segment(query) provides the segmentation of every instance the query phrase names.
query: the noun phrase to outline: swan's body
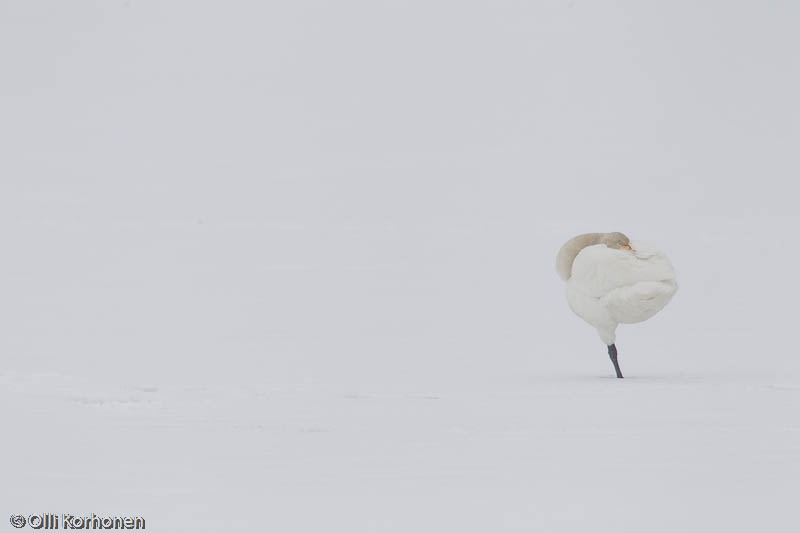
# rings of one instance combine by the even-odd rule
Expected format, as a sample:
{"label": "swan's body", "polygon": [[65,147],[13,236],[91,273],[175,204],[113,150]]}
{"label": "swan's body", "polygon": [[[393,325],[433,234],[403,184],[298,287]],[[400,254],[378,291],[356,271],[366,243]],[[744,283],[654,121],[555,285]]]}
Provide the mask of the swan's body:
{"label": "swan's body", "polygon": [[618,233],[606,234],[585,234],[571,239],[560,249],[556,262],[556,268],[559,274],[566,282],[567,297],[570,308],[585,321],[595,327],[602,341],[606,344],[618,377],[622,377],[617,361],[615,341],[615,331],[619,324],[641,322],[653,316],[667,304],[677,290],[674,270],[666,256],[651,246],[640,242],[630,242],[625,235]]}

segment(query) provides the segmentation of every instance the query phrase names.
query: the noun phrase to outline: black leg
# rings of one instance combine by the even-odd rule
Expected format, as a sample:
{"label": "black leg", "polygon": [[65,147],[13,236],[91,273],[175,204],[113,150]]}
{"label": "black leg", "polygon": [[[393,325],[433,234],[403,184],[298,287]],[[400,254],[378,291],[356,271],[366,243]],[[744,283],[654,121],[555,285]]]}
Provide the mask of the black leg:
{"label": "black leg", "polygon": [[612,345],[608,345],[608,353],[611,360],[614,366],[617,378],[623,378],[618,362],[617,351],[615,344],[610,344]]}

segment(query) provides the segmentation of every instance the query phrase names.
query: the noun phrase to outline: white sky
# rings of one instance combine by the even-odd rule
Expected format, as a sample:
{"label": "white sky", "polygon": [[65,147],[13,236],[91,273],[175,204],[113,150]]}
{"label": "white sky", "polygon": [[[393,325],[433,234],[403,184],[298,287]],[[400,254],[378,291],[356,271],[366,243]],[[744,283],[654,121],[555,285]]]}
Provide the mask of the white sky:
{"label": "white sky", "polygon": [[[674,260],[682,286],[670,312],[646,331],[684,346],[696,342],[725,349],[761,341],[784,346],[794,325],[786,299],[797,290],[796,193],[800,74],[796,2],[145,2],[123,2],[2,2],[0,6],[0,144],[0,237],[4,243],[2,316],[9,330],[0,342],[16,367],[119,365],[126,370],[171,362],[183,373],[188,361],[218,372],[224,352],[234,380],[254,369],[294,378],[343,379],[356,367],[391,381],[398,373],[411,380],[431,365],[431,353],[471,353],[479,369],[486,348],[503,341],[524,360],[543,343],[570,347],[567,333],[585,327],[568,314],[552,264],[559,244],[577,232],[618,230],[661,246]],[[591,331],[583,331],[581,350],[594,348]],[[409,368],[399,367],[393,349],[409,358]],[[447,376],[454,361],[432,364]]]}

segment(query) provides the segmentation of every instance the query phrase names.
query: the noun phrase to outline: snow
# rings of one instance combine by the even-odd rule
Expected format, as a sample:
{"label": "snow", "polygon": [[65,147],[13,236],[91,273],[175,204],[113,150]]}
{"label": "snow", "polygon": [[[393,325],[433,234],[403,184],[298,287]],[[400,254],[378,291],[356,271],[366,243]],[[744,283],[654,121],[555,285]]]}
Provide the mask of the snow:
{"label": "snow", "polygon": [[798,381],[663,371],[657,375],[634,375],[621,383],[606,375],[538,376],[516,386],[461,390],[355,388],[315,385],[214,386],[149,388],[107,387],[58,375],[13,376],[3,379],[3,419],[13,418],[4,505],[11,510],[64,509],[144,514],[149,528],[158,531],[209,531],[258,529],[359,531],[526,530],[675,531],[781,529],[791,522],[800,464],[800,425],[796,419],[800,393]]}
{"label": "snow", "polygon": [[[0,4],[0,147],[0,414],[5,426],[0,512],[143,515],[150,531],[615,531],[785,531],[796,523],[793,502],[800,489],[800,362],[795,350],[798,293],[797,196],[800,76],[796,5],[581,2],[383,4],[370,2],[231,3],[118,1],[28,2]],[[619,327],[617,341],[624,380],[618,380],[596,332],[571,313],[554,266],[555,254],[567,238],[586,231],[620,231],[659,246],[674,263],[681,290],[663,311],[643,324]]]}

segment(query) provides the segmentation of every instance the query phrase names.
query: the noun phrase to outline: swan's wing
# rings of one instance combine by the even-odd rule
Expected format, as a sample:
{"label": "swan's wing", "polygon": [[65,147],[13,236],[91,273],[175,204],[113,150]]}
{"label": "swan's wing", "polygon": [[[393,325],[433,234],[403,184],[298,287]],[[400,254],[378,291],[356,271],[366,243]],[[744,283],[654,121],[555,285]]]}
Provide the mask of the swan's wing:
{"label": "swan's wing", "polygon": [[572,274],[569,281],[572,287],[589,296],[599,298],[620,287],[630,284],[636,280],[628,280],[628,273],[634,266],[635,258],[627,251],[611,249],[602,244],[585,247],[576,257],[572,266]]}
{"label": "swan's wing", "polygon": [[664,307],[670,300],[677,290],[677,284],[673,279],[663,281],[642,281],[615,289],[599,299],[600,305],[605,308],[614,320],[619,323],[636,323],[649,319]]}
{"label": "swan's wing", "polygon": [[656,249],[644,243],[632,243],[634,251],[612,249],[602,245],[595,245],[584,248],[576,257],[572,267],[572,275],[569,281],[574,288],[593,298],[601,298],[620,288],[629,287],[641,282],[659,282],[666,281],[675,283],[674,269],[668,259]]}

